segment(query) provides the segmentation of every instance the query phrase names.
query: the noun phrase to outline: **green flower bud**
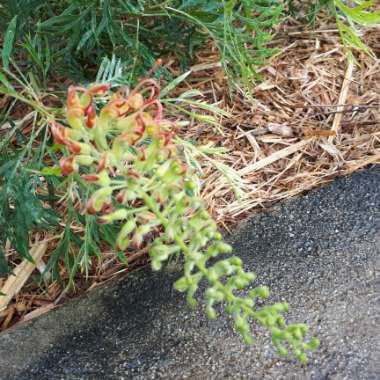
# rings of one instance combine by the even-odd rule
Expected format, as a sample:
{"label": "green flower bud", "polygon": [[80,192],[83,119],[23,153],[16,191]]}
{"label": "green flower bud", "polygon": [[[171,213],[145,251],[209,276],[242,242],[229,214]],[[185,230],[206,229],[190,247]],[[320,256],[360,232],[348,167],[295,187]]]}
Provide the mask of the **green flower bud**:
{"label": "green flower bud", "polygon": [[218,243],[218,248],[221,253],[231,253],[232,251],[232,247],[228,244],[221,242]]}
{"label": "green flower bud", "polygon": [[201,211],[199,215],[200,215],[200,217],[204,220],[208,220],[210,217],[207,211]]}
{"label": "green flower bud", "polygon": [[195,191],[197,187],[195,183],[188,181],[189,182],[185,182],[185,190],[191,191]]}
{"label": "green flower bud", "polygon": [[183,277],[179,279],[174,283],[174,288],[179,291],[182,292],[186,291],[187,290],[189,285],[186,277]]}
{"label": "green flower bud", "polygon": [[197,289],[197,285],[191,285],[188,290],[187,297],[187,301],[190,307],[194,309],[197,305],[197,302],[194,297],[193,297]]}
{"label": "green flower bud", "polygon": [[285,320],[283,316],[278,316],[276,322],[279,327],[284,327],[285,325]]}
{"label": "green flower bud", "polygon": [[266,286],[262,286],[255,289],[256,291],[258,296],[263,299],[267,299],[270,295],[270,291],[268,287]]}
{"label": "green flower bud", "polygon": [[67,110],[67,120],[69,124],[73,129],[79,130],[84,127],[83,126],[83,119],[84,113],[82,109],[77,107],[73,107]]}
{"label": "green flower bud", "polygon": [[209,247],[208,248],[206,252],[206,254],[210,257],[216,257],[219,253],[219,252],[218,248],[216,244],[214,244]]}
{"label": "green flower bud", "polygon": [[80,142],[76,143],[79,145],[81,150],[80,153],[83,155],[91,155],[91,154],[93,150],[92,146],[90,144],[82,143],[78,143]]}
{"label": "green flower bud", "polygon": [[219,291],[214,288],[208,288],[206,292],[206,298],[212,300],[218,301],[219,302],[223,301],[224,297],[223,293]]}
{"label": "green flower bud", "polygon": [[252,272],[245,272],[243,275],[247,282],[251,283],[256,279],[256,275]]}
{"label": "green flower bud", "polygon": [[154,244],[150,250],[149,254],[154,260],[158,260],[161,262],[166,261],[173,252],[177,249],[176,247],[172,247],[162,244]]}
{"label": "green flower bud", "polygon": [[234,281],[234,285],[235,285],[237,289],[243,289],[248,285],[250,284],[243,278],[236,278]]}
{"label": "green flower bud", "polygon": [[294,354],[296,358],[302,362],[305,362],[307,359],[306,355],[299,349],[297,348],[295,349],[294,350]]}
{"label": "green flower bud", "polygon": [[126,236],[132,232],[136,227],[136,223],[134,219],[129,219],[123,226],[120,232],[123,236]]}
{"label": "green flower bud", "polygon": [[254,341],[252,336],[248,333],[244,333],[243,336],[244,343],[247,345],[252,345]]}
{"label": "green flower bud", "polygon": [[159,271],[162,267],[162,264],[160,260],[158,259],[152,259],[151,265],[153,270],[155,271]]}
{"label": "green flower bud", "polygon": [[208,279],[209,281],[212,286],[218,279],[218,276],[217,272],[214,268],[210,268],[208,271],[208,275],[207,273]]}
{"label": "green flower bud", "polygon": [[299,329],[294,329],[296,330],[292,331],[292,334],[294,338],[298,340],[302,339],[302,335],[303,337],[301,330]]}
{"label": "green flower bud", "polygon": [[251,309],[253,308],[255,304],[253,300],[249,298],[245,298],[244,302],[247,307]]}
{"label": "green flower bud", "polygon": [[271,329],[272,339],[277,340],[283,340],[284,338],[284,331],[283,331],[278,328],[275,327]]}
{"label": "green flower bud", "polygon": [[105,187],[98,190],[93,194],[88,203],[87,208],[88,212],[92,214],[100,211],[103,207],[105,203],[110,201],[110,196],[112,195],[113,189],[110,187]]}
{"label": "green flower bud", "polygon": [[98,174],[99,178],[97,182],[97,184],[103,187],[108,186],[110,185],[111,181],[108,174],[106,170],[103,170]]}
{"label": "green flower bud", "polygon": [[235,327],[240,333],[245,334],[249,332],[249,326],[246,319],[240,316],[241,315],[236,315],[235,318]]}
{"label": "green flower bud", "polygon": [[279,355],[283,356],[287,356],[289,352],[288,351],[283,345],[278,345],[277,347],[277,351],[279,354]]}
{"label": "green flower bud", "polygon": [[[233,256],[229,258],[228,261],[231,265],[233,265],[237,267],[241,267],[242,265],[242,261],[239,257],[235,256]],[[219,242],[218,247],[220,247],[220,243]]]}
{"label": "green flower bud", "polygon": [[90,156],[86,155],[77,155],[79,156],[75,156],[74,160],[77,164],[85,166],[89,166],[94,163],[94,158]]}
{"label": "green flower bud", "polygon": [[79,141],[81,139],[82,135],[81,130],[74,129],[70,128],[67,128],[67,135],[71,140],[75,141]]}
{"label": "green flower bud", "polygon": [[127,249],[130,243],[130,240],[128,239],[129,238],[123,237],[119,234],[117,238],[116,243],[118,248],[123,251]]}
{"label": "green flower bud", "polygon": [[206,308],[206,312],[209,319],[211,320],[215,320],[217,318],[217,314],[214,308],[213,307],[208,305]]}
{"label": "green flower bud", "polygon": [[98,221],[99,222],[105,224],[111,223],[119,220],[123,220],[127,218],[128,213],[126,209],[120,209],[110,214],[104,215],[97,219]]}
{"label": "green flower bud", "polygon": [[318,348],[320,344],[320,340],[318,338],[314,337],[313,337],[308,344],[308,347],[310,350],[314,350]]}

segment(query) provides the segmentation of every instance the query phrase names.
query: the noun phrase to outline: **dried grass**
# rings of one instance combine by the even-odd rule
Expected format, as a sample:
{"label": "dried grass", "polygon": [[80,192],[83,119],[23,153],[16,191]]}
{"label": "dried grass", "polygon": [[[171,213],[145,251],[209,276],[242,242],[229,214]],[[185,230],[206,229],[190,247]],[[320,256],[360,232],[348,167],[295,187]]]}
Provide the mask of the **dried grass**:
{"label": "dried grass", "polygon": [[[236,170],[245,181],[244,190],[246,197],[240,200],[236,198],[226,179],[210,165],[205,165],[203,197],[211,212],[220,224],[228,225],[236,222],[251,213],[330,181],[338,175],[348,174],[369,164],[380,163],[380,60],[363,55],[358,56],[358,65],[348,62],[336,31],[327,24],[313,32],[304,32],[304,26],[288,26],[275,41],[277,46],[290,46],[271,61],[270,65],[260,70],[264,81],[255,88],[249,101],[246,97],[235,95],[230,102],[226,93],[226,83],[221,72],[198,71],[199,67],[217,67],[217,55],[203,55],[196,67],[198,78],[189,83],[191,87],[200,89],[208,98],[229,111],[233,117],[222,121],[219,136],[197,124],[185,131],[185,137],[205,141],[212,140],[230,151],[222,161]],[[365,40],[380,58],[380,30],[374,30],[366,35]]]}

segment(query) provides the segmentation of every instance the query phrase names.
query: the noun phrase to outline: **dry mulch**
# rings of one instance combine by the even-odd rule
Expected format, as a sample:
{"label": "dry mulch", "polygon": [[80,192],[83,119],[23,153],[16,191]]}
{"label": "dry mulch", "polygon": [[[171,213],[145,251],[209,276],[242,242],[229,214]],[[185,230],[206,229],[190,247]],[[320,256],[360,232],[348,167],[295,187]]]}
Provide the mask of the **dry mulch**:
{"label": "dry mulch", "polygon": [[[209,209],[219,224],[227,227],[254,212],[328,182],[338,175],[347,174],[371,164],[380,162],[380,30],[373,30],[365,36],[365,40],[372,49],[376,57],[358,56],[356,65],[348,61],[334,24],[321,20],[319,30],[309,31],[294,22],[282,27],[272,45],[287,48],[271,60],[268,65],[260,70],[263,81],[247,96],[236,91],[232,98],[227,93],[227,81],[221,69],[218,54],[211,49],[199,56],[190,76],[183,89],[196,88],[202,92],[205,100],[230,112],[230,117],[221,119],[219,125],[214,127],[193,121],[181,131],[183,138],[196,140],[200,143],[226,147],[229,151],[220,161],[233,168],[241,178],[239,182],[241,197],[237,198],[227,179],[211,164],[204,161],[203,196]],[[20,269],[24,275],[25,283],[9,284],[20,288],[16,295],[0,313],[0,330],[47,312],[61,303],[129,270],[115,258],[112,252],[105,252],[103,264],[94,266],[89,279],[78,278],[76,291],[65,292],[55,283],[43,282],[37,285],[32,279],[33,268],[25,266]],[[56,246],[56,238],[44,236],[31,252],[43,256]],[[130,257],[131,268],[146,263],[146,249]],[[0,278],[0,290],[7,284]]]}
{"label": "dry mulch", "polygon": [[[380,30],[373,30],[364,37],[378,59],[363,54],[357,57],[357,65],[348,61],[336,29],[327,25],[313,32],[306,32],[302,26],[291,26],[281,31],[273,44],[288,47],[260,71],[263,80],[250,95],[252,99],[235,96],[232,102],[226,97],[223,83],[220,79],[222,73],[214,77],[206,71],[202,73],[204,78],[211,78],[198,85],[217,104],[231,113],[231,117],[222,121],[222,125],[211,135],[209,130],[200,131],[200,126],[195,126],[186,133],[186,137],[206,140],[211,139],[230,150],[222,161],[233,168],[244,180],[243,190],[246,196],[238,200],[227,180],[211,165],[206,168],[203,197],[217,221],[222,224],[234,223],[251,213],[330,181],[338,175],[348,174],[369,164],[380,163],[380,39]],[[217,65],[217,61],[208,55],[202,58],[202,65]]]}

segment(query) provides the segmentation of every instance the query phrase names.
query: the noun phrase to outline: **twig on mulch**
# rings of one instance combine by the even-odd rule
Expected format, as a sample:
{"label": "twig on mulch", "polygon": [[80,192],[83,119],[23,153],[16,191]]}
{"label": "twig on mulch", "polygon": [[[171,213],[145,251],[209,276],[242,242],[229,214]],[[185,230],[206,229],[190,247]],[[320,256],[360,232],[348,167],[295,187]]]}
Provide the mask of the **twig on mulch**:
{"label": "twig on mulch", "polygon": [[13,271],[8,278],[3,286],[0,291],[0,312],[4,310],[8,305],[11,300],[20,290],[29,278],[32,273],[45,253],[47,248],[47,243],[43,241],[33,246],[30,251],[30,255],[34,262],[24,259]]}
{"label": "twig on mulch", "polygon": [[[349,60],[347,69],[342,86],[342,89],[339,97],[337,110],[335,116],[332,127],[332,131],[336,133],[339,129],[342,121],[343,116],[344,106],[346,102],[350,86],[352,79],[355,64],[353,60]],[[333,141],[334,137],[332,136],[328,138],[330,143]]]}

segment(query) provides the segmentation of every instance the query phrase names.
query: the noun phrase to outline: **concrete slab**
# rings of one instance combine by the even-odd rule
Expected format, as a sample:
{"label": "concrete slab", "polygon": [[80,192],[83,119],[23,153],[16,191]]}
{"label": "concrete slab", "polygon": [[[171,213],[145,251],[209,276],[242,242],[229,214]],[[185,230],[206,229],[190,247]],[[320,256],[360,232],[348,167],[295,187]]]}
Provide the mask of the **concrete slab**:
{"label": "concrete slab", "polygon": [[88,296],[73,302],[43,317],[0,335],[0,379],[46,379],[265,379],[380,379],[380,169],[377,167],[336,181],[331,185],[257,215],[238,227],[231,238],[234,242],[235,253],[242,257],[249,268],[255,270],[261,282],[270,286],[274,294],[273,300],[286,300],[292,305],[288,320],[309,323],[312,334],[319,334],[321,346],[306,365],[276,356],[265,333],[258,328],[256,346],[245,347],[226,318],[210,323],[201,310],[189,311],[183,296],[172,289],[172,283],[178,275],[178,268],[173,263],[162,273],[152,273],[146,268],[112,285],[96,290]]}

